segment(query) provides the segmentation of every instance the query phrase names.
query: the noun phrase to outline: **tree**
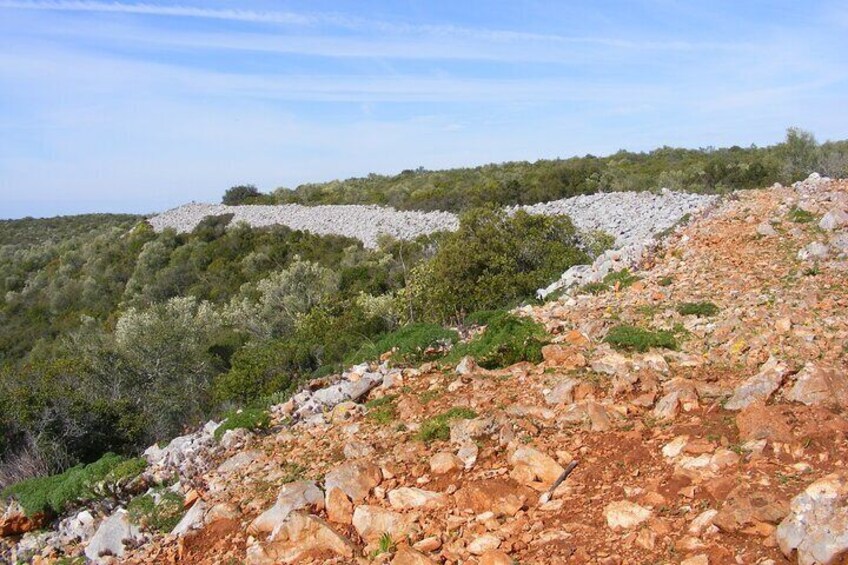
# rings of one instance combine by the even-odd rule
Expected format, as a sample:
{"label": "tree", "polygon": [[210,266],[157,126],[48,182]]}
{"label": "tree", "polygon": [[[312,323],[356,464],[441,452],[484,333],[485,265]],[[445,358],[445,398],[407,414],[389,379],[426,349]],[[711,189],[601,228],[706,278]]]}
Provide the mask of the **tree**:
{"label": "tree", "polygon": [[262,195],[258,189],[252,184],[248,184],[246,185],[242,185],[234,186],[226,191],[222,199],[222,203],[226,205],[237,205],[252,204],[262,197]]}
{"label": "tree", "polygon": [[789,182],[802,179],[814,171],[819,166],[819,153],[818,144],[812,133],[795,127],[787,129],[785,141],[779,148],[779,153],[783,160],[783,171],[786,178]]}

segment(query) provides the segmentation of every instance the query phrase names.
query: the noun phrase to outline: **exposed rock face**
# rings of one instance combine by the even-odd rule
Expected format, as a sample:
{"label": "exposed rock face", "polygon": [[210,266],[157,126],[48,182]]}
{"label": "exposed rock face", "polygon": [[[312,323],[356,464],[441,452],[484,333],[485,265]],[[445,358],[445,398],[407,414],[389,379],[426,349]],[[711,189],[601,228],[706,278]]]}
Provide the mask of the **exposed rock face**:
{"label": "exposed rock face", "polygon": [[111,556],[120,557],[124,555],[125,549],[124,540],[133,541],[140,533],[138,527],[130,523],[127,512],[120,509],[103,521],[85,548],[85,556],[96,563],[105,562]]}
{"label": "exposed rock face", "polygon": [[811,484],[791,501],[789,515],[777,526],[776,537],[780,548],[787,557],[796,552],[799,565],[833,565],[848,553],[848,478],[843,474],[833,474]]}

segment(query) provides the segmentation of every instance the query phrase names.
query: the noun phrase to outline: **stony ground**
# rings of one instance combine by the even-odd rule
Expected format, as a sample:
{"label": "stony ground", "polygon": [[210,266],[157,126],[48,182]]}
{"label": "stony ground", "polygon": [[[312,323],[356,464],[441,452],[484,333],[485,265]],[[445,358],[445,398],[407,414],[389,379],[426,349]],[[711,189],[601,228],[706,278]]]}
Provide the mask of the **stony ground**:
{"label": "stony ground", "polygon": [[[543,363],[487,372],[468,363],[456,368],[432,365],[400,370],[358,367],[333,388],[304,394],[275,410],[276,427],[262,435],[229,432],[221,446],[202,451],[208,461],[159,450],[148,454],[162,473],[176,466],[185,474],[180,485],[192,507],[177,535],[159,536],[121,556],[120,563],[471,563],[724,564],[845,563],[848,546],[848,420],[848,260],[848,188],[847,181],[745,192],[727,199],[708,216],[682,228],[645,259],[636,284],[596,295],[574,294],[523,312],[543,322],[553,337]],[[609,329],[623,323],[675,334],[679,350],[656,349],[643,353],[614,352],[603,340]],[[467,409],[449,425],[450,435],[425,443],[417,435],[428,419],[456,408]],[[675,309],[680,303],[712,301],[720,310],[711,316],[682,315]],[[185,442],[202,445],[209,430]],[[556,485],[574,461],[573,472]]]}

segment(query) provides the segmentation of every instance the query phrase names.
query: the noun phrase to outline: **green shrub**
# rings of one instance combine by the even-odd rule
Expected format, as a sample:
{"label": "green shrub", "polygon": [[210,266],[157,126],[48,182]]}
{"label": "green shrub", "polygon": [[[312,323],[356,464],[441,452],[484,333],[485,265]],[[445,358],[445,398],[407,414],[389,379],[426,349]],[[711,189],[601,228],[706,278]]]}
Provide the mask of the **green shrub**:
{"label": "green shrub", "polygon": [[135,478],[141,474],[147,468],[148,464],[147,460],[142,457],[137,457],[124,460],[110,470],[105,479],[108,483],[118,483]]}
{"label": "green shrub", "polygon": [[94,489],[98,484],[108,480],[114,472],[112,479],[126,478],[131,471],[141,466],[136,462],[129,462],[119,455],[108,453],[97,461],[88,465],[78,465],[59,474],[25,480],[9,486],[2,491],[2,496],[15,498],[22,506],[27,515],[31,515],[43,512],[52,512],[60,515],[70,505],[98,498]]}
{"label": "green shrub", "polygon": [[447,358],[448,362],[456,362],[466,355],[473,357],[480,366],[489,369],[504,367],[523,361],[537,363],[542,360],[541,349],[547,342],[547,334],[541,325],[527,318],[519,317],[504,311],[486,312],[486,328],[484,332],[476,336],[469,342],[456,345]]}
{"label": "green shrub", "polygon": [[267,342],[245,346],[237,351],[232,358],[232,367],[228,372],[217,375],[213,381],[213,394],[217,402],[231,402],[241,405],[246,405],[259,398],[280,391],[287,391],[297,384],[297,379],[293,379],[301,365],[308,357],[308,353],[289,340],[272,340]]}
{"label": "green shrub", "polygon": [[427,443],[437,440],[446,440],[450,439],[450,423],[455,420],[464,419],[472,419],[477,417],[477,413],[468,408],[460,407],[454,407],[439,415],[430,418],[423,421],[417,434],[416,438]]}
{"label": "green shrub", "polygon": [[393,332],[383,335],[375,341],[366,344],[345,361],[349,364],[356,364],[368,360],[374,360],[387,351],[393,351],[391,360],[396,363],[417,363],[425,360],[432,355],[428,354],[429,348],[439,348],[452,345],[459,339],[456,331],[446,329],[439,325],[419,323],[405,326]]}
{"label": "green shrub", "polygon": [[610,249],[615,245],[616,237],[602,230],[594,230],[589,232],[581,234],[581,240],[584,247],[592,258],[596,258],[606,251]]}
{"label": "green shrub", "polygon": [[610,344],[617,349],[632,351],[643,352],[655,347],[671,349],[677,349],[677,343],[673,333],[666,331],[656,331],[656,332],[633,326],[621,325],[613,328],[609,331],[604,341]]}
{"label": "green shrub", "polygon": [[240,410],[228,413],[224,421],[219,425],[214,434],[215,439],[220,441],[224,433],[229,430],[244,428],[251,431],[258,430],[266,430],[270,425],[270,415],[267,410],[256,408],[246,408]]}
{"label": "green shrub", "polygon": [[635,275],[634,275],[626,268],[617,271],[611,272],[604,277],[603,282],[609,287],[615,287],[617,283],[619,289],[623,289],[628,287],[639,280],[641,278]]}
{"label": "green shrub", "polygon": [[708,317],[716,315],[719,311],[719,308],[714,303],[706,301],[702,301],[700,302],[682,303],[677,306],[677,312],[684,316],[693,315],[703,317]]}
{"label": "green shrub", "polygon": [[815,220],[815,215],[805,210],[795,207],[793,207],[788,213],[789,220],[795,223],[809,223]]}
{"label": "green shrub", "polygon": [[136,497],[127,505],[128,516],[131,523],[137,525],[146,531],[168,533],[179,523],[185,513],[183,497],[173,491],[159,489],[157,503],[152,493]]}
{"label": "green shrub", "polygon": [[533,296],[536,290],[550,283],[571,266],[588,262],[589,257],[576,246],[576,230],[568,217],[533,216],[521,211],[511,217],[501,210],[482,208],[469,211],[461,217],[459,230],[445,235],[433,259],[412,270],[409,283],[399,297],[405,311],[411,310],[415,319],[440,323],[462,320],[469,312],[507,307]]}

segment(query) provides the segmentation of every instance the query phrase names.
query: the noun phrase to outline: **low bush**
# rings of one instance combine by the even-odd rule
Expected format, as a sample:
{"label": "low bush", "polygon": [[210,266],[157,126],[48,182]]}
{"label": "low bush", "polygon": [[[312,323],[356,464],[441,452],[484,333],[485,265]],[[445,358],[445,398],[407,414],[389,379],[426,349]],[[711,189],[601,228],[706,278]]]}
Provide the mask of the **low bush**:
{"label": "low bush", "polygon": [[609,286],[602,282],[593,282],[583,285],[580,289],[580,291],[586,294],[590,294],[597,295],[609,290]]}
{"label": "low bush", "polygon": [[461,217],[459,229],[444,236],[438,250],[431,260],[416,267],[411,272],[408,285],[401,291],[400,301],[414,319],[438,323],[461,321],[470,312],[508,307],[534,295],[535,291],[556,279],[571,266],[590,262],[588,255],[578,248],[576,231],[569,217],[532,216],[521,210],[511,217],[504,211],[491,208],[470,210]]}
{"label": "low bush", "polygon": [[436,440],[446,440],[450,439],[450,423],[455,420],[464,419],[472,419],[477,417],[477,413],[468,408],[460,407],[454,407],[439,415],[430,418],[423,421],[416,437],[420,440],[429,443]]}
{"label": "low bush", "polygon": [[621,325],[615,327],[610,330],[604,340],[615,348],[630,351],[645,352],[654,347],[670,349],[677,349],[677,343],[674,334],[668,331],[652,331],[642,328],[633,326]]}
{"label": "low bush", "polygon": [[706,301],[699,302],[694,302],[682,303],[677,306],[677,312],[684,316],[693,315],[703,317],[708,317],[716,315],[719,311],[719,308],[714,303]]}
{"label": "low bush", "polygon": [[516,316],[504,311],[484,312],[484,317],[478,314],[468,318],[485,322],[486,328],[484,332],[473,338],[470,342],[456,345],[446,360],[450,362],[457,362],[464,356],[472,356],[480,366],[489,369],[504,367],[523,361],[537,363],[542,360],[541,349],[547,342],[547,335],[543,326],[529,319]]}
{"label": "low bush", "polygon": [[393,332],[385,334],[375,341],[365,344],[353,355],[345,361],[349,364],[357,364],[364,361],[377,359],[385,352],[392,351],[392,363],[418,363],[442,354],[459,339],[456,331],[446,329],[439,325],[433,324],[418,323],[405,326]]}
{"label": "low bush", "polygon": [[218,427],[215,431],[214,436],[216,440],[220,441],[226,431],[243,428],[251,431],[258,430],[266,430],[270,425],[270,415],[267,410],[259,408],[246,408],[241,410],[228,413],[225,419]]}
{"label": "low bush", "polygon": [[127,505],[127,509],[130,522],[147,531],[154,532],[168,533],[173,530],[185,514],[183,497],[174,492],[161,489],[158,493],[158,502],[153,494],[146,494],[135,498]]}
{"label": "low bush", "polygon": [[98,484],[105,482],[116,482],[130,477],[136,469],[140,473],[144,467],[136,460],[128,460],[118,455],[108,453],[95,462],[87,465],[78,465],[59,474],[25,480],[10,486],[2,491],[2,496],[14,498],[20,503],[27,515],[49,512],[60,514],[68,507],[74,504],[98,498],[95,490]]}

